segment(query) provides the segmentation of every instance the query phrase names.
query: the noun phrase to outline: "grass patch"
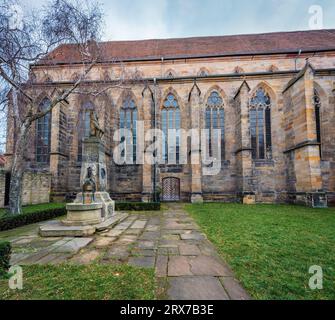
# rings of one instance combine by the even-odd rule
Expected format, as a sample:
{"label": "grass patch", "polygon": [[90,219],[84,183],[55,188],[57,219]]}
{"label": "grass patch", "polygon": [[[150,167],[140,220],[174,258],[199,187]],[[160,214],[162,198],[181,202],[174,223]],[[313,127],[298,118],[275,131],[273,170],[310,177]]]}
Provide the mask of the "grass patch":
{"label": "grass patch", "polygon": [[37,265],[29,266],[23,266],[23,291],[13,291],[8,288],[8,281],[0,281],[0,299],[5,300],[151,300],[155,299],[155,278],[153,269],[147,269],[137,268],[125,265],[103,265],[94,264],[85,266],[68,265],[50,266],[41,266]]}
{"label": "grass patch", "polygon": [[[335,257],[334,253],[335,241],[335,209],[313,209],[304,207],[283,205],[263,205],[245,206],[237,204],[196,204],[186,205],[186,209],[192,215],[227,262],[231,265],[237,277],[252,296],[257,299],[335,299]],[[312,275],[308,273],[309,268],[314,265],[323,267],[323,290],[310,290],[309,285],[309,280]]]}

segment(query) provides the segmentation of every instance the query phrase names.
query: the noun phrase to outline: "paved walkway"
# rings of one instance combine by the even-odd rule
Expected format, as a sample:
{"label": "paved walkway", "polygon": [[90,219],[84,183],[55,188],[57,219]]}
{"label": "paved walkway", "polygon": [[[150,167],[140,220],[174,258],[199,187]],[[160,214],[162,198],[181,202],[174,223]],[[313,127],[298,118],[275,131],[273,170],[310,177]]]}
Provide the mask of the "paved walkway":
{"label": "paved walkway", "polygon": [[207,300],[250,299],[247,293],[234,278],[232,271],[219,257],[215,249],[190,216],[182,208],[182,204],[169,204],[168,209],[162,213],[131,214],[121,223],[114,228],[89,238],[40,238],[36,233],[36,227],[23,236],[11,238],[13,247],[12,264],[56,264],[66,262],[84,264],[88,264],[93,262],[118,264],[123,263],[143,267],[154,267],[158,283],[158,297],[162,299],[183,300]]}

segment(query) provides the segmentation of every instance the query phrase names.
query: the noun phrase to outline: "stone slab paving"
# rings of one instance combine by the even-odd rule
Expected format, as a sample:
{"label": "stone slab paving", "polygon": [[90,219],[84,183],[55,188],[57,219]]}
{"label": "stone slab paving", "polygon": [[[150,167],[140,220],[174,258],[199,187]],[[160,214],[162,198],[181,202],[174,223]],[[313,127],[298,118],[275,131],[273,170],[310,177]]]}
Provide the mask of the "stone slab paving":
{"label": "stone slab paving", "polygon": [[179,277],[171,278],[169,282],[171,287],[168,290],[168,295],[170,299],[177,300],[228,300],[230,299],[226,291],[222,285],[218,278],[206,276],[200,277],[189,276],[189,277],[181,276]]}
{"label": "stone slab paving", "polygon": [[234,277],[232,270],[219,256],[215,248],[201,231],[199,227],[183,208],[183,204],[169,204],[168,209],[163,212],[134,214],[130,214],[122,222],[110,229],[102,231],[95,235],[84,238],[42,238],[37,235],[38,225],[36,225],[36,232],[32,232],[12,238],[13,252],[11,259],[12,264],[58,264],[62,263],[87,264],[93,263],[114,264],[126,263],[130,265],[146,268],[154,268],[157,279],[159,298],[175,300],[204,300],[208,299],[223,300],[246,300],[251,298]]}

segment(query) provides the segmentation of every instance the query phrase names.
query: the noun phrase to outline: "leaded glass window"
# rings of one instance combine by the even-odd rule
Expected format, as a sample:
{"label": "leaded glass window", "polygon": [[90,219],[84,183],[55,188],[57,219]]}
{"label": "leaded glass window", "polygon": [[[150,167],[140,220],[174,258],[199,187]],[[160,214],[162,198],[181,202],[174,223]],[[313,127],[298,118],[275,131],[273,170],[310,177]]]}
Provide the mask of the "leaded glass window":
{"label": "leaded glass window", "polygon": [[[37,163],[48,164],[50,161],[50,157],[51,135],[51,112],[48,112],[44,117],[40,118],[36,122],[36,159]],[[50,100],[46,97],[39,106],[40,111],[43,111],[50,107]]]}
{"label": "leaded glass window", "polygon": [[269,96],[263,88],[259,88],[251,99],[250,102],[250,109],[249,113],[250,127],[251,142],[252,154],[253,159],[272,159],[272,146],[271,123],[271,100]]}
{"label": "leaded glass window", "polygon": [[[174,95],[171,92],[166,98],[163,104],[162,114],[161,112],[162,120],[163,142],[162,149],[163,159],[165,162],[169,162],[169,156],[173,155],[175,149],[175,159],[177,164],[179,163],[180,153],[180,131],[181,123],[180,110],[178,102]],[[174,131],[168,131],[175,128],[175,138],[172,134]],[[172,142],[170,145],[169,141]]]}
{"label": "leaded glass window", "polygon": [[136,104],[134,100],[131,95],[127,95],[124,99],[120,112],[120,130],[121,134],[120,141],[125,143],[125,149],[120,156],[126,157],[127,161],[134,163],[136,163],[137,157],[136,152],[137,154],[137,127],[138,113]]}
{"label": "leaded glass window", "polygon": [[[209,156],[212,157],[213,155],[213,148],[221,142],[221,159],[225,159],[225,118],[224,105],[223,100],[219,93],[214,90],[210,95],[207,100],[206,108],[205,123],[206,129],[208,129],[208,144]],[[220,130],[220,141],[218,140],[218,136],[214,134],[214,130]]]}

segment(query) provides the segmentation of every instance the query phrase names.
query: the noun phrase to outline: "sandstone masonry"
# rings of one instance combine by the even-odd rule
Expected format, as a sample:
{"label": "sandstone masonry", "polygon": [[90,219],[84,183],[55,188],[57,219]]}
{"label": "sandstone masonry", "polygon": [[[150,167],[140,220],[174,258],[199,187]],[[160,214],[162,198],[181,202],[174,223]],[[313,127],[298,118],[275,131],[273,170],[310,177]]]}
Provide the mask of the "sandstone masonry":
{"label": "sandstone masonry", "polygon": [[[83,94],[70,96],[69,105],[59,105],[52,111],[51,130],[50,163],[41,165],[36,162],[36,143],[32,142],[29,155],[31,168],[47,170],[51,176],[51,192],[53,200],[70,198],[80,191],[80,142],[82,138],[78,125],[80,115],[89,103],[98,111],[100,125],[105,130],[104,143],[106,147],[108,190],[112,198],[117,200],[148,201],[152,199],[154,181],[162,189],[164,179],[175,178],[181,183],[175,184],[181,201],[242,201],[246,203],[279,203],[288,202],[310,204],[327,196],[329,205],[335,203],[335,47],[324,50],[317,40],[327,36],[325,31],[316,35],[312,32],[304,32],[303,36],[316,44],[313,49],[307,48],[298,56],[299,49],[272,48],[269,40],[272,36],[259,35],[252,37],[268,44],[262,53],[242,52],[201,56],[177,54],[180,48],[176,45],[176,55],[158,59],[145,52],[146,58],[124,59],[123,63],[103,61],[96,66],[88,77],[92,86],[97,86],[104,92],[95,98]],[[169,165],[158,165],[155,172],[153,165],[116,165],[112,160],[113,150],[117,143],[112,138],[120,124],[121,107],[126,96],[131,97],[137,107],[137,119],[144,121],[144,132],[154,127],[162,128],[162,107],[167,96],[172,93],[179,105],[181,129],[206,128],[206,105],[211,92],[217,92],[222,99],[225,113],[225,155],[220,172],[213,176],[203,175],[203,164]],[[252,155],[250,119],[250,100],[261,87],[271,99],[271,132],[272,146],[271,155],[257,160]],[[83,67],[70,61],[50,65],[41,63],[31,67],[35,78],[35,90],[39,92],[40,100],[51,96],[53,91],[68,86]],[[321,143],[318,143],[314,99],[316,91],[320,99]],[[9,123],[5,169],[9,171],[13,150],[13,136]],[[123,72],[133,81],[124,86],[112,87]],[[282,33],[280,38],[289,40],[293,36],[289,33]],[[35,198],[26,192],[23,199]],[[63,56],[71,58],[70,53],[63,51]],[[216,41],[234,41],[222,37]],[[137,44],[123,43],[129,47]],[[48,192],[43,186],[41,192]],[[40,182],[44,187],[48,182]],[[123,44],[110,44],[116,46]]]}

